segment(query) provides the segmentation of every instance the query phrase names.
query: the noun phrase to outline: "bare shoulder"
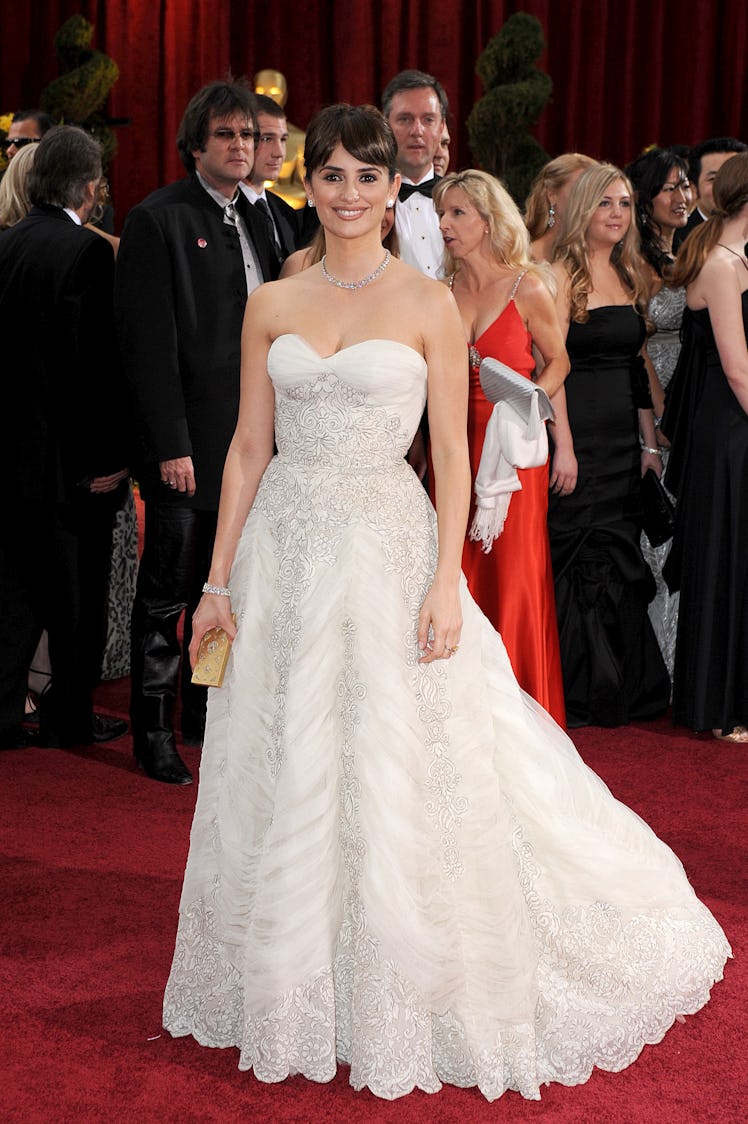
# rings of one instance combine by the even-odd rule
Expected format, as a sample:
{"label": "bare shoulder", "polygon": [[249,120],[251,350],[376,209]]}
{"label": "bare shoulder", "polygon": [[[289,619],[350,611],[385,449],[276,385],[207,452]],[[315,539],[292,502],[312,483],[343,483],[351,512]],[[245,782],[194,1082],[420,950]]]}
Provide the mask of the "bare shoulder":
{"label": "bare shoulder", "polygon": [[548,266],[541,267],[534,263],[522,277],[517,293],[517,298],[520,302],[524,300],[531,300],[548,298],[551,294],[551,286],[556,289],[555,276]]}
{"label": "bare shoulder", "polygon": [[454,300],[447,284],[443,281],[434,279],[427,276],[413,266],[397,261],[397,278],[399,283],[412,299],[414,304],[421,305],[425,302],[429,308],[439,309],[449,307],[454,304]]}
{"label": "bare shoulder", "polygon": [[744,268],[737,258],[732,259],[724,249],[716,247],[707,257],[696,279],[688,286],[687,293],[688,304],[693,309],[707,307],[712,308],[738,295],[742,278],[738,272],[738,266],[744,273]]}
{"label": "bare shoulder", "polygon": [[294,299],[293,294],[298,294],[304,286],[306,279],[303,271],[275,281],[268,281],[259,286],[250,294],[247,304],[254,315],[267,314],[272,314],[273,310],[287,307],[289,301]]}

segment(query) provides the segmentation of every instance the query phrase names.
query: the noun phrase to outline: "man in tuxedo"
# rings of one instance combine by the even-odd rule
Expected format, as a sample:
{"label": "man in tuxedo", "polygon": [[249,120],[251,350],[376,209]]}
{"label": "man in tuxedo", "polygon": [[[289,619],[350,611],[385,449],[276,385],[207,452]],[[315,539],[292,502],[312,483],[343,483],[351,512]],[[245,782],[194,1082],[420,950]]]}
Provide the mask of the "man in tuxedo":
{"label": "man in tuxedo", "polygon": [[250,175],[241,185],[242,190],[264,219],[279,266],[298,248],[299,218],[297,211],[271,190],[267,192],[266,185],[276,183],[286,158],[288,128],[283,107],[266,95],[256,94],[256,130],[254,162]]}
{"label": "man in tuxedo", "polygon": [[[176,749],[173,720],[181,667],[182,733],[185,742],[200,743],[204,729],[206,689],[192,685],[187,649],[191,636],[191,619],[209,569],[224,461],[238,415],[242,320],[248,293],[279,271],[264,221],[238,188],[250,173],[254,152],[254,96],[242,83],[214,82],[202,88],[188,103],[176,142],[188,177],[152,193],[127,216],[117,262],[116,307],[123,360],[132,391],[138,442],[136,474],[145,503],[145,537],[132,620],[132,686],[131,715],[136,759],[151,778],[168,783],[189,784],[192,778]],[[176,628],[186,608],[182,647]]]}
{"label": "man in tuxedo", "polygon": [[696,203],[685,227],[675,232],[673,245],[675,252],[692,230],[711,217],[714,208],[713,191],[713,182],[721,166],[736,153],[748,151],[748,145],[734,137],[721,137],[706,140],[695,146],[691,151],[689,157],[689,178],[697,196]]}
{"label": "man in tuxedo", "polygon": [[[0,536],[0,746],[34,743],[58,748],[109,740],[126,732],[127,723],[92,713],[92,690],[99,677],[104,639],[113,518],[126,490],[126,394],[118,366],[113,309],[114,257],[110,244],[84,227],[93,211],[102,174],[99,142],[80,129],[64,125],[47,131],[40,141],[27,187],[33,207],[25,218],[0,235],[0,316],[5,327],[2,370],[2,434],[0,461],[4,511]],[[40,698],[38,734],[22,731],[28,667],[43,628],[48,631],[51,685]]]}
{"label": "man in tuxedo", "polygon": [[434,157],[434,165],[435,173],[438,178],[444,177],[447,173],[450,160],[450,148],[451,138],[446,120],[443,125],[438,147]]}
{"label": "man in tuxedo", "polygon": [[389,83],[382,94],[382,111],[393,130],[398,147],[397,166],[402,178],[402,184],[396,209],[396,227],[401,259],[435,279],[442,276],[443,242],[431,197],[436,180],[434,172],[434,158],[448,114],[448,103],[445,91],[435,77],[418,70],[407,70],[398,74]]}

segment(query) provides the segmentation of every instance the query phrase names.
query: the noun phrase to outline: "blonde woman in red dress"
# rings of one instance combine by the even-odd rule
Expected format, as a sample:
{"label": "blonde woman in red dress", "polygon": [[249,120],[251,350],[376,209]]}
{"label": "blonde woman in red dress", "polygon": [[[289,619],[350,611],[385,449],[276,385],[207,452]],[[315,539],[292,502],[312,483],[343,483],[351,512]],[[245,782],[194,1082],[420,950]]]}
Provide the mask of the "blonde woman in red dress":
{"label": "blonde woman in red dress", "polygon": [[[536,366],[543,368],[536,381],[551,396],[563,384],[569,365],[549,286],[549,274],[529,260],[529,237],[520,214],[509,195],[494,177],[474,169],[446,176],[435,188],[434,199],[445,244],[447,273],[470,343],[470,371],[468,435],[472,475],[477,475],[487,425],[493,408],[480,386],[479,369],[482,358],[495,357],[528,379],[535,378]],[[518,470],[522,490],[513,494],[503,531],[487,554],[481,542],[466,538],[463,553],[463,568],[473,597],[501,635],[519,684],[563,726],[565,713],[553,580],[547,529],[549,465]]]}

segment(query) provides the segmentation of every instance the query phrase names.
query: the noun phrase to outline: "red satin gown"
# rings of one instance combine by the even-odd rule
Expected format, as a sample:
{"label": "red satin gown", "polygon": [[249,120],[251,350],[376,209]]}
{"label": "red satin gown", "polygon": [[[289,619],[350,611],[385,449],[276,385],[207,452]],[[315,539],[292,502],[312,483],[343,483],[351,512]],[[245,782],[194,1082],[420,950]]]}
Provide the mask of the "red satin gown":
{"label": "red satin gown", "polygon": [[[553,579],[547,526],[549,463],[541,467],[517,470],[523,488],[512,495],[504,530],[487,555],[479,542],[465,541],[462,564],[472,597],[501,635],[519,685],[548,711],[559,725],[565,726],[565,708]],[[479,356],[497,358],[529,379],[535,368],[529,334],[513,300],[474,343]],[[477,366],[471,364],[468,413],[468,438],[472,477],[477,475],[487,423],[493,408],[481,389]],[[475,511],[472,501],[469,526]]]}

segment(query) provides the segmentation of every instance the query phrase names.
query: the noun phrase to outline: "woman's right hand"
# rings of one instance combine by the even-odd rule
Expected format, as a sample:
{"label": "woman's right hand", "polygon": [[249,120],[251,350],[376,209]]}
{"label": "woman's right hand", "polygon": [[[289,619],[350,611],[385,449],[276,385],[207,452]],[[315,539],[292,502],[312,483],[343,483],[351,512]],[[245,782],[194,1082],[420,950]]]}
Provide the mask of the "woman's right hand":
{"label": "woman's right hand", "polygon": [[208,630],[214,628],[224,629],[232,643],[238,631],[232,616],[230,597],[206,593],[202,597],[192,618],[193,635],[189,647],[190,666],[194,669],[201,640]]}
{"label": "woman's right hand", "polygon": [[573,451],[556,447],[553,454],[549,484],[550,490],[555,494],[563,496],[571,494],[576,486],[578,474],[578,463]]}

